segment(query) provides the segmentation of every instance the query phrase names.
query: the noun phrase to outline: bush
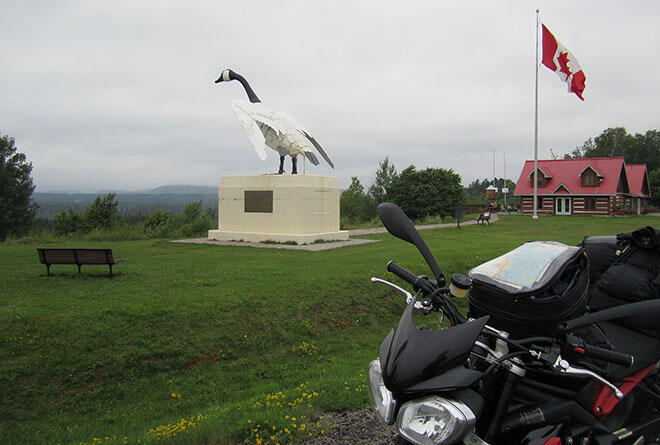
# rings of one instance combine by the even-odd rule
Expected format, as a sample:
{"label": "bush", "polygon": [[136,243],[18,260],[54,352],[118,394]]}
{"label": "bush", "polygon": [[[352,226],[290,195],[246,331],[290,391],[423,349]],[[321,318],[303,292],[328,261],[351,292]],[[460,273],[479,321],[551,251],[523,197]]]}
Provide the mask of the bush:
{"label": "bush", "polygon": [[106,229],[111,228],[117,224],[119,218],[118,215],[118,202],[114,200],[116,195],[112,193],[109,193],[101,198],[97,196],[93,203],[87,208],[84,214],[84,222],[86,231],[90,231],[96,229]]}
{"label": "bush", "polygon": [[203,211],[202,202],[198,201],[187,205],[181,214],[174,216],[169,212],[159,209],[145,217],[143,224],[144,232],[147,237],[154,238],[183,237],[205,236],[209,230],[215,227],[215,212],[211,207]]}
{"label": "bush", "polygon": [[172,235],[173,227],[173,220],[170,212],[157,209],[155,212],[146,216],[143,223],[145,234],[151,238],[165,238]]}
{"label": "bush", "polygon": [[356,224],[368,221],[375,215],[375,205],[371,198],[365,193],[364,188],[357,177],[352,177],[352,182],[348,189],[344,190],[340,197],[340,211],[341,219],[344,224]]}
{"label": "bush", "polygon": [[56,236],[65,236],[70,234],[84,231],[84,224],[82,215],[76,212],[71,208],[67,211],[63,211],[55,215],[53,221],[53,230]]}
{"label": "bush", "polygon": [[463,189],[460,176],[452,170],[447,170],[439,168],[428,168],[417,172],[414,166],[410,166],[401,172],[393,181],[387,193],[387,199],[399,205],[411,219],[419,219],[431,216],[439,216],[444,217],[455,214],[456,203],[463,201]]}

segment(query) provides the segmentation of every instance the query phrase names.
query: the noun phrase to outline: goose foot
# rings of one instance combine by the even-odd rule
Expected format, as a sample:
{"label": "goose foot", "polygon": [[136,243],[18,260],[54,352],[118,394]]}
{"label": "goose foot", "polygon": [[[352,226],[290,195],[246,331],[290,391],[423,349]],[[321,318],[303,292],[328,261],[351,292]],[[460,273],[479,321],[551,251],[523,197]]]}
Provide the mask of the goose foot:
{"label": "goose foot", "polygon": [[292,173],[290,174],[297,174],[297,159],[296,157],[292,157]]}

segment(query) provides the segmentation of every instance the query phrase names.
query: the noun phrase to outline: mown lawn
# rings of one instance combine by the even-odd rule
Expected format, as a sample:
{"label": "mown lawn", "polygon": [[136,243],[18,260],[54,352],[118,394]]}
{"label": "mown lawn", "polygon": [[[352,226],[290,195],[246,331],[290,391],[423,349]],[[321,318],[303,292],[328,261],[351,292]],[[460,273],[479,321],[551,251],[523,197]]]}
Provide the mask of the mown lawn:
{"label": "mown lawn", "polygon": [[[371,275],[393,279],[385,270],[386,261],[394,260],[416,272],[430,274],[414,247],[385,234],[372,236],[382,242],[317,252],[178,244],[161,241],[103,242],[60,242],[47,244],[53,247],[110,247],[122,261],[115,269],[116,277],[108,279],[106,266],[84,266],[80,277],[75,266],[52,266],[49,278],[34,249],[42,244],[0,244],[0,443],[150,443],[165,438],[174,443],[233,443],[284,442],[322,433],[323,424],[315,421],[321,411],[363,408],[368,402],[364,373],[368,364],[377,354],[379,343],[396,322],[403,307],[403,298],[369,282]],[[527,240],[546,239],[575,244],[585,235],[613,234],[659,223],[654,217],[607,218],[575,217],[544,217],[534,222],[530,217],[502,216],[496,225],[438,229],[422,233],[447,277],[505,252]]]}

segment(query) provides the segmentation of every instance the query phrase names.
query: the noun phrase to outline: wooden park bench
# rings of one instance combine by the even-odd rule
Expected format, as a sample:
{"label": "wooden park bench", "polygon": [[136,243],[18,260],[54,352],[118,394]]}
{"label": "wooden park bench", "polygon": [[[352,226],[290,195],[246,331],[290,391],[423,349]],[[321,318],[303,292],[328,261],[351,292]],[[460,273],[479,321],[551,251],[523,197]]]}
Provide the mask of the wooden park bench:
{"label": "wooden park bench", "polygon": [[486,213],[481,213],[476,219],[477,224],[482,223],[489,224],[490,218],[490,212],[484,212]]}
{"label": "wooden park bench", "polygon": [[80,275],[82,265],[101,265],[105,264],[109,266],[110,270],[110,276],[112,276],[112,266],[122,261],[114,258],[111,249],[70,248],[37,248],[41,264],[46,264],[47,270],[47,274],[50,275],[50,266],[53,264],[76,264],[78,267],[78,272]]}

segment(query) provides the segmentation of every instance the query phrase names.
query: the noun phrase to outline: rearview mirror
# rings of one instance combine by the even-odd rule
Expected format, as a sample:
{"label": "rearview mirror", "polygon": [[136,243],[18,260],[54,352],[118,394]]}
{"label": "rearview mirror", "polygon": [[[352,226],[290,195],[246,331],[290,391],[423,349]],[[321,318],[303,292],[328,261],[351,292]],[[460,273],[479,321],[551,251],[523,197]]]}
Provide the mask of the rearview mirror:
{"label": "rearview mirror", "polygon": [[445,279],[435,259],[423,239],[410,220],[399,206],[393,203],[380,203],[377,208],[377,212],[387,231],[398,238],[415,245],[429,266],[439,285],[444,287],[445,283]]}

